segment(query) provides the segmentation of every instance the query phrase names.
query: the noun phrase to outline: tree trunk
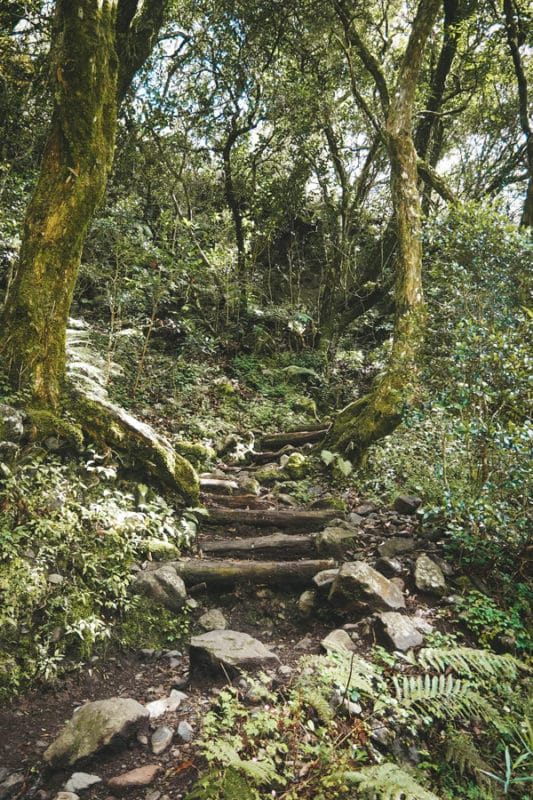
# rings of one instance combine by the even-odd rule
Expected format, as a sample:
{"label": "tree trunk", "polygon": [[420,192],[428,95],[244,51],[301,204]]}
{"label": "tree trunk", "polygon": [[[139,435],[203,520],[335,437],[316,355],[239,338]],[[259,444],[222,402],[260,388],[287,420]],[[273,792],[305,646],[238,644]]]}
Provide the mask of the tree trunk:
{"label": "tree trunk", "polygon": [[[417,158],[412,135],[412,116],[418,76],[426,42],[436,17],[441,0],[421,0],[397,77],[395,90],[391,93],[382,93],[382,104],[387,111],[386,128],[386,143],[391,169],[391,194],[396,227],[398,251],[396,273],[395,300],[396,314],[392,350],[386,370],[368,394],[346,407],[335,419],[325,443],[329,448],[346,453],[355,466],[360,464],[369,446],[394,430],[401,421],[404,406],[413,400],[415,393],[418,359],[422,341],[424,318],[421,274],[422,260],[420,199],[418,188]],[[379,89],[383,79],[375,80]]]}
{"label": "tree trunk", "polygon": [[44,153],[39,177],[26,214],[18,268],[0,320],[2,335],[0,350],[14,385],[29,389],[34,399],[41,405],[57,408],[65,369],[65,335],[69,310],[77,277],[85,231],[103,194],[112,162],[116,128],[118,63],[114,48],[114,27],[116,10],[114,4],[90,2],[70,3],[65,0],[57,5],[51,64],[55,103],[50,133]]}
{"label": "tree trunk", "polygon": [[[78,273],[85,232],[104,193],[114,154],[118,99],[122,98],[134,75],[148,55],[167,3],[163,0],[146,0],[139,11],[137,0],[57,0],[52,38],[50,62],[54,96],[53,116],[38,180],[26,213],[19,263],[0,318],[0,352],[14,387],[27,389],[36,405],[55,409],[59,407],[65,372],[65,339],[68,316]],[[116,44],[120,42],[120,58]]]}
{"label": "tree trunk", "polygon": [[209,587],[218,587],[250,582],[271,585],[291,586],[296,585],[308,584],[317,573],[335,567],[335,562],[331,560],[271,561],[262,562],[200,559],[185,560],[169,562],[176,570],[187,586],[204,583]]}

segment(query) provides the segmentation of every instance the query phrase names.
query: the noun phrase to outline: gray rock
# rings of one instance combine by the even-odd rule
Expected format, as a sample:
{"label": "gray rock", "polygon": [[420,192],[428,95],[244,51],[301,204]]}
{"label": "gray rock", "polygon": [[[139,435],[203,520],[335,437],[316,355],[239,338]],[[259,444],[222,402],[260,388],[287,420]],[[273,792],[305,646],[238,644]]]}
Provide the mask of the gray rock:
{"label": "gray rock", "polygon": [[386,577],[391,578],[400,575],[403,569],[401,562],[395,558],[381,557],[376,561],[375,568]]}
{"label": "gray rock", "polygon": [[298,600],[297,604],[298,612],[304,617],[309,617],[312,613],[315,607],[316,603],[316,592],[312,590],[307,590],[301,594]]}
{"label": "gray rock", "polygon": [[394,650],[399,650],[405,652],[412,648],[420,646],[423,642],[423,636],[412,619],[397,612],[385,612],[380,614],[376,621],[376,627],[378,635],[381,635]]}
{"label": "gray rock", "polygon": [[177,732],[182,741],[186,743],[190,743],[194,738],[194,730],[192,726],[189,722],[185,721],[181,721],[178,726]]}
{"label": "gray rock", "polygon": [[73,792],[64,790],[59,792],[55,795],[54,800],[79,800],[79,795]]}
{"label": "gray rock", "polygon": [[257,667],[276,666],[280,663],[277,655],[268,649],[258,640],[244,633],[230,630],[216,630],[192,638],[190,646],[191,665],[215,668],[223,667],[234,671],[240,668],[247,669]]}
{"label": "gray rock", "polygon": [[183,700],[188,698],[186,694],[176,689],[172,689],[168,697],[161,698],[151,702],[147,703],[145,707],[151,719],[156,719],[162,716],[166,713],[173,712],[177,710]]}
{"label": "gray rock", "polygon": [[12,442],[0,441],[0,458],[3,462],[8,463],[14,462],[18,454],[20,449],[18,445]]}
{"label": "gray rock", "polygon": [[329,526],[319,533],[316,538],[316,544],[319,555],[324,556],[330,556],[337,559],[342,559],[350,548],[354,547],[361,535],[362,531],[357,528],[346,529],[343,527],[336,527]]}
{"label": "gray rock", "polygon": [[64,580],[64,576],[61,575],[57,573],[53,573],[48,575],[48,582],[51,584],[55,585],[59,585],[63,584]]}
{"label": "gray rock", "polygon": [[147,724],[149,713],[141,704],[131,699],[111,698],[109,699],[87,703],[75,712],[59,736],[44,753],[44,759],[52,767],[70,766],[80,759],[94,754],[104,746],[117,739],[127,739],[136,735],[142,727]]}
{"label": "gray rock", "polygon": [[102,782],[102,780],[99,776],[82,772],[75,772],[67,782],[64,787],[64,792],[76,794],[88,789],[94,785]]}
{"label": "gray rock", "polygon": [[444,575],[440,567],[426,555],[421,555],[416,561],[414,573],[415,583],[418,590],[439,596],[443,596],[447,589]]}
{"label": "gray rock", "polygon": [[338,574],[339,570],[337,567],[332,569],[324,570],[316,574],[313,578],[313,582],[319,592],[325,593],[329,590]]}
{"label": "gray rock", "polygon": [[171,565],[165,565],[154,571],[145,571],[138,574],[133,582],[132,589],[135,593],[147,596],[157,603],[173,611],[178,611],[182,609],[187,599],[187,595],[184,582]]}
{"label": "gray rock", "polygon": [[174,733],[174,729],[166,726],[159,726],[152,735],[151,740],[151,747],[153,755],[158,755],[164,752],[170,745],[173,739]]}
{"label": "gray rock", "polygon": [[199,625],[207,631],[227,629],[228,625],[226,620],[221,610],[217,608],[211,609],[205,612],[198,620]]}
{"label": "gray rock", "polygon": [[356,611],[363,611],[369,607],[381,610],[395,610],[405,608],[405,600],[399,588],[365,562],[357,561],[343,564],[331,588],[329,596],[330,601],[334,603]]}
{"label": "gray rock", "polygon": [[0,403],[0,439],[10,442],[18,443],[22,437],[24,432],[23,423],[23,416],[18,410],[4,403]]}
{"label": "gray rock", "polygon": [[392,537],[377,547],[380,555],[385,558],[393,558],[398,555],[403,553],[412,552],[415,547],[414,539],[410,537]]}
{"label": "gray rock", "polygon": [[328,652],[351,652],[355,651],[355,646],[349,634],[345,630],[337,629],[330,632],[321,642],[322,648]]}
{"label": "gray rock", "polygon": [[291,677],[293,670],[289,665],[283,665],[279,667],[278,672],[279,676],[283,678],[283,679],[287,679]]}
{"label": "gray rock", "polygon": [[422,502],[421,498],[415,496],[405,495],[399,495],[394,501],[394,509],[401,514],[414,514],[421,504]]}
{"label": "gray rock", "polygon": [[5,776],[0,784],[0,800],[7,800],[19,792],[25,781],[25,776],[21,773],[16,772]]}

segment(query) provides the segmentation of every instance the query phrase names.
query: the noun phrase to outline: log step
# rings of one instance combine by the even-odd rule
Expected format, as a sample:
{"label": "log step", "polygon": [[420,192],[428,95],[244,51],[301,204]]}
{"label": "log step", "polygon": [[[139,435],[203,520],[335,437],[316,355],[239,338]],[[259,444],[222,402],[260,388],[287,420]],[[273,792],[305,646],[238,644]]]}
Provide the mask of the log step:
{"label": "log step", "polygon": [[298,558],[316,555],[316,544],[314,535],[289,535],[279,532],[270,535],[239,540],[212,540],[200,541],[199,546],[203,554],[210,556],[238,557],[246,559],[262,558],[275,559]]}
{"label": "log step", "polygon": [[324,527],[333,519],[344,518],[345,515],[338,511],[334,510],[306,511],[283,511],[210,508],[208,516],[202,519],[202,525],[216,526],[276,527],[284,529],[316,531]]}
{"label": "log step", "polygon": [[334,568],[337,564],[331,559],[291,561],[250,561],[206,559],[189,559],[169,562],[176,570],[187,586],[204,583],[209,587],[219,587],[251,582],[252,583],[274,585],[301,585],[309,584],[313,577],[321,571]]}
{"label": "log step", "polygon": [[205,493],[224,495],[231,495],[239,491],[239,485],[236,481],[232,480],[214,478],[200,477],[200,490]]}
{"label": "log step", "polygon": [[296,446],[308,443],[313,443],[321,441],[325,436],[328,430],[328,427],[322,427],[317,430],[295,431],[272,434],[262,437],[261,442],[261,449],[268,450],[278,449],[290,444]]}
{"label": "log step", "polygon": [[217,511],[219,506],[230,509],[253,510],[272,510],[274,505],[272,501],[253,494],[248,494],[244,495],[217,495],[216,498],[212,496],[209,497],[209,502],[216,505],[208,505],[207,509],[209,513]]}

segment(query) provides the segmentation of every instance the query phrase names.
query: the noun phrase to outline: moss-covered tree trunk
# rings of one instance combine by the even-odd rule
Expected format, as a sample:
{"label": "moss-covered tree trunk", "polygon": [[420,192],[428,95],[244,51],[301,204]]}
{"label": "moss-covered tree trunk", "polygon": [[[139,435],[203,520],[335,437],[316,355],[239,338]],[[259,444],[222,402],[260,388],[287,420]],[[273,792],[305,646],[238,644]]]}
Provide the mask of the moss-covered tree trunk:
{"label": "moss-covered tree trunk", "polygon": [[[370,445],[393,431],[400,422],[405,405],[412,401],[415,392],[419,354],[423,337],[424,311],[421,274],[422,260],[420,197],[418,187],[417,158],[412,136],[412,118],[418,77],[426,43],[436,18],[441,0],[421,0],[396,80],[394,89],[390,96],[384,85],[384,76],[379,72],[375,77],[386,115],[386,142],[391,170],[391,191],[398,246],[395,294],[395,322],[392,348],[387,367],[368,394],[349,405],[338,414],[327,437],[326,444],[329,448],[346,453],[354,464],[360,463]],[[378,70],[377,62],[373,61],[372,68]]]}
{"label": "moss-covered tree trunk", "polygon": [[50,72],[54,95],[54,110],[39,176],[26,214],[19,261],[15,277],[0,316],[0,354],[15,387],[28,389],[35,404],[56,409],[59,405],[65,370],[65,337],[68,315],[77,278],[85,232],[103,195],[113,158],[118,105],[136,72],[150,53],[154,33],[161,24],[165,0],[67,0],[57,0],[50,58]]}
{"label": "moss-covered tree trunk", "polygon": [[57,4],[51,66],[55,102],[51,128],[44,153],[39,177],[26,214],[19,264],[0,322],[2,332],[1,351],[13,381],[19,386],[29,388],[34,399],[44,405],[57,407],[65,365],[65,335],[67,320],[77,276],[85,231],[103,194],[113,157],[116,123],[118,65],[114,45],[115,3],[82,2],[61,2]]}

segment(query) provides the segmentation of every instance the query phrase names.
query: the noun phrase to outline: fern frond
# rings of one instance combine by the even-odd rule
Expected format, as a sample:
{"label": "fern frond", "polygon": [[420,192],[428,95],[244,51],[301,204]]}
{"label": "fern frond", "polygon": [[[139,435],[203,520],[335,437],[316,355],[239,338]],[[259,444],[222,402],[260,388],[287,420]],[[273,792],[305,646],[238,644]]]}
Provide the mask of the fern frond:
{"label": "fern frond", "polygon": [[439,800],[438,796],[421,786],[409,773],[389,761],[381,764],[362,768],[356,772],[345,773],[344,778],[348,784],[357,784],[357,795],[373,800]]}
{"label": "fern frond", "polygon": [[431,676],[427,673],[423,675],[405,677],[400,681],[394,676],[393,681],[398,701],[405,706],[412,707],[437,719],[451,719],[459,717],[465,719],[471,719],[477,715],[487,722],[493,723],[499,730],[506,730],[507,726],[505,721],[494,707],[473,688],[471,683],[455,677],[451,674]]}
{"label": "fern frond", "polygon": [[270,784],[279,782],[279,778],[274,766],[271,762],[263,760],[258,760],[254,761],[250,760],[242,759],[237,751],[229,742],[219,739],[214,747],[210,747],[210,760],[218,760],[222,766],[235,770],[249,778],[257,785]]}
{"label": "fern frond", "polygon": [[489,783],[480,771],[490,771],[491,767],[482,757],[478,750],[472,737],[465,733],[451,730],[446,730],[445,751],[446,759],[456,766],[462,776],[467,772],[477,776],[482,783]]}
{"label": "fern frond", "polygon": [[424,648],[419,651],[416,657],[419,665],[426,669],[433,669],[441,673],[450,668],[456,673],[467,675],[475,674],[500,680],[515,680],[519,670],[527,669],[522,663],[509,654],[499,655],[483,649],[463,647],[455,647],[453,648]]}

